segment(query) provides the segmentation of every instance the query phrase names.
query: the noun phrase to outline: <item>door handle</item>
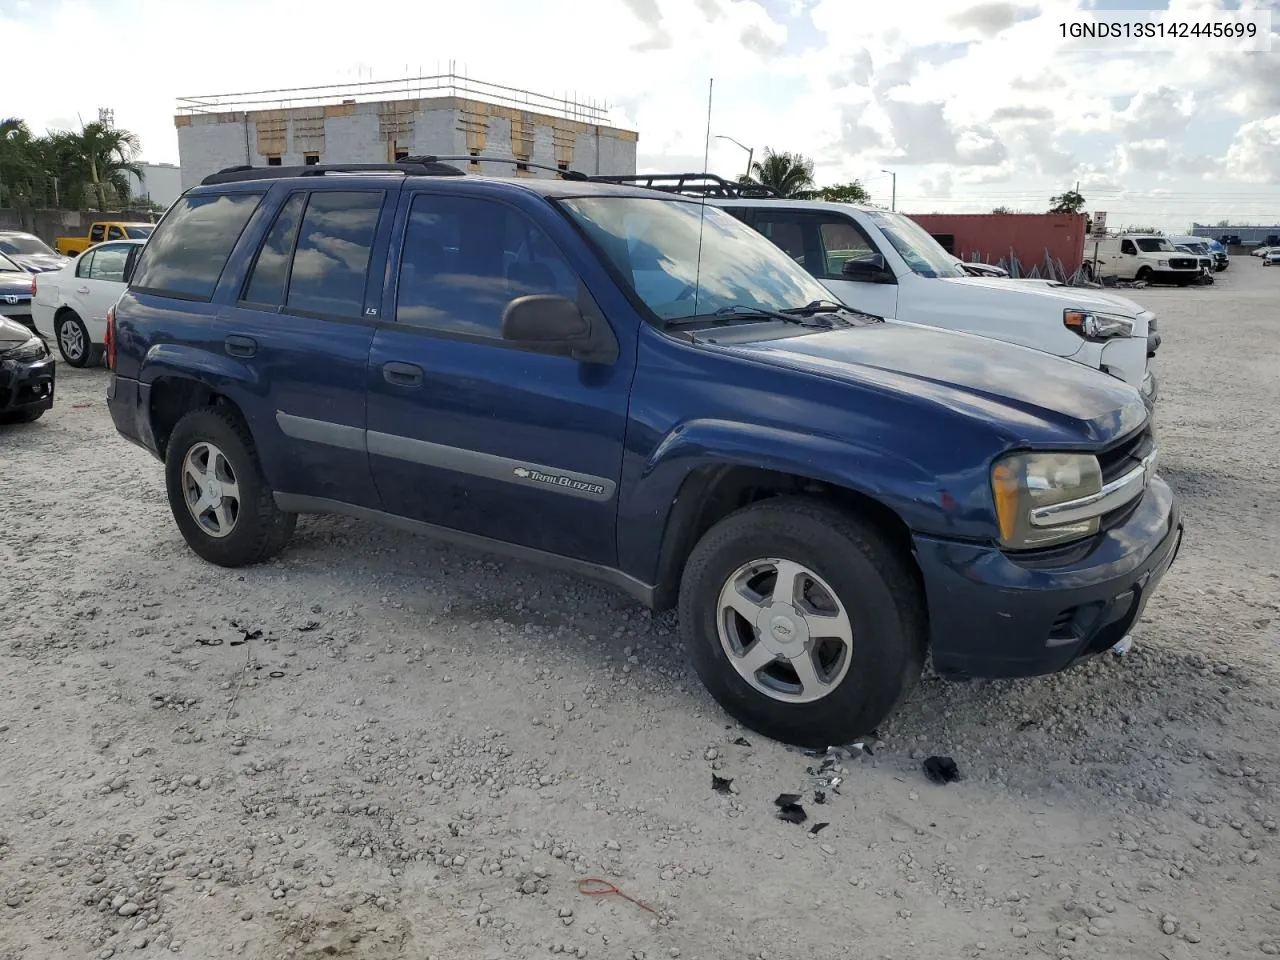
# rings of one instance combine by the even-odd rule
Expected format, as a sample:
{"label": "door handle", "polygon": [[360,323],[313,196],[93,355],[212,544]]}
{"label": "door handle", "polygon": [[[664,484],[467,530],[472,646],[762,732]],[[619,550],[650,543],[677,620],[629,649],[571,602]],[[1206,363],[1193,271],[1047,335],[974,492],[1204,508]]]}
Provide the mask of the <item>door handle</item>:
{"label": "door handle", "polygon": [[252,338],[240,335],[228,335],[224,341],[225,350],[229,355],[244,358],[250,358],[256,355],[257,347],[256,341]]}
{"label": "door handle", "polygon": [[90,293],[90,289],[86,286],[83,286],[76,289],[76,292],[83,295],[86,295]]}
{"label": "door handle", "polygon": [[403,386],[417,386],[421,384],[423,379],[423,370],[416,365],[402,362],[389,362],[384,364],[382,368],[384,379],[390,383]]}

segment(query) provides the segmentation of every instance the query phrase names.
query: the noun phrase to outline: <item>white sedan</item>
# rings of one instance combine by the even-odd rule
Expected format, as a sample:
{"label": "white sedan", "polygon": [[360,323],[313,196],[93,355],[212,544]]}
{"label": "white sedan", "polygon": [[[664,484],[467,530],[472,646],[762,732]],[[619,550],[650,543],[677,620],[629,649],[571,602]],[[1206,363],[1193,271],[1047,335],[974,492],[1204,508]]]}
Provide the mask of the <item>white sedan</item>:
{"label": "white sedan", "polygon": [[42,336],[55,339],[64,360],[73,367],[85,367],[101,362],[106,326],[106,311],[115,304],[125,288],[146,240],[125,240],[103,243],[93,246],[58,270],[35,275],[36,282],[32,310],[35,327]]}
{"label": "white sedan", "polygon": [[1262,258],[1263,266],[1280,265],[1280,247],[1272,247]]}

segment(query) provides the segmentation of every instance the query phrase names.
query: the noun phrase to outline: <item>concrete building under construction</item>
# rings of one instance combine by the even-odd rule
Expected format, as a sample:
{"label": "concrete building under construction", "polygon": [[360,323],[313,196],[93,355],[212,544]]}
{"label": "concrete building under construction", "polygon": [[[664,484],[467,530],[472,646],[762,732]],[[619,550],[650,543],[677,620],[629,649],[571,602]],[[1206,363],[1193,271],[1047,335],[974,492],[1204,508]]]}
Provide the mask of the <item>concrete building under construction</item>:
{"label": "concrete building under construction", "polygon": [[596,174],[635,174],[638,133],[609,125],[607,106],[593,101],[562,99],[446,74],[412,79],[180,98],[175,116],[183,190],[223,167],[246,164],[258,166],[389,162],[414,155],[489,156],[513,160],[516,164],[467,163],[467,171],[501,176],[554,176],[552,172],[524,167],[524,163]]}

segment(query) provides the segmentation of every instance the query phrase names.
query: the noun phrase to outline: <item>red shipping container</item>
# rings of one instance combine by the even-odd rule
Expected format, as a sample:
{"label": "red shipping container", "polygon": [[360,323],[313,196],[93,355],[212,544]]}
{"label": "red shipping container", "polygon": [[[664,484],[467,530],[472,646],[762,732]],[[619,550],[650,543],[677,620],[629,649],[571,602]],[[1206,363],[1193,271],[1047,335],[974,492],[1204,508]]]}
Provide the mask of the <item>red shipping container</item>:
{"label": "red shipping container", "polygon": [[1083,214],[908,214],[912,218],[960,258],[995,263],[1008,260],[1011,254],[1019,260],[1023,273],[1038,265],[1042,271],[1046,255],[1060,262],[1068,275],[1074,273],[1083,263],[1087,233],[1087,217]]}

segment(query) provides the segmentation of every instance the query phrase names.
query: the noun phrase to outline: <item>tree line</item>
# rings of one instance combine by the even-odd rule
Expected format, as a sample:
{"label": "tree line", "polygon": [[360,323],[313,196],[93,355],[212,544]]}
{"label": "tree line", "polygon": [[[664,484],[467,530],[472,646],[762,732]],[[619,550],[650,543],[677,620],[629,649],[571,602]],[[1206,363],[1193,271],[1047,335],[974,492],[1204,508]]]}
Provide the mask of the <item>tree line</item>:
{"label": "tree line", "polygon": [[137,162],[141,143],[134,133],[99,122],[85,123],[79,131],[52,131],[42,136],[35,136],[22,118],[0,119],[0,207],[39,208],[79,210],[96,209],[104,211],[127,208],[131,199],[130,174],[140,179],[141,170]]}

